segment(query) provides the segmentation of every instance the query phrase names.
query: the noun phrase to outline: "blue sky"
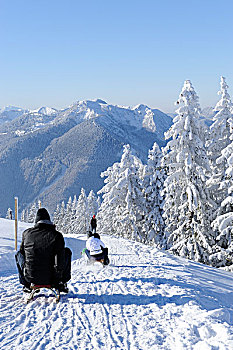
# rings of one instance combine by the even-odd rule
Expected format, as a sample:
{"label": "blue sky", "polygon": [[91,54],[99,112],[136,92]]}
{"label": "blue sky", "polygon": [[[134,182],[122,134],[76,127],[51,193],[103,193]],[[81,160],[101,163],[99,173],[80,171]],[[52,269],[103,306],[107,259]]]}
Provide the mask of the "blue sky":
{"label": "blue sky", "polygon": [[226,77],[231,97],[233,93],[233,23],[232,19],[233,1],[229,0],[197,0],[193,1],[151,0],[82,0],[0,0],[0,109],[8,104],[29,108],[37,108],[44,105],[52,107],[64,108],[78,100],[100,98],[109,103],[123,105],[135,105],[141,103],[169,112],[174,111],[174,105],[185,79],[190,79],[199,96],[202,108],[214,104],[219,100],[217,94],[221,75]]}

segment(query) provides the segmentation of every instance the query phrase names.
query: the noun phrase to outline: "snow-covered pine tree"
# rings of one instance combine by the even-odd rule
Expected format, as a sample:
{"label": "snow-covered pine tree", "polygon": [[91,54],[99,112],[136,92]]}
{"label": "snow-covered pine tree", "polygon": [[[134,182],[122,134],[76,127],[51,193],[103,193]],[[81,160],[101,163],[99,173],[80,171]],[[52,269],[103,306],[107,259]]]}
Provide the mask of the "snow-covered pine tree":
{"label": "snow-covered pine tree", "polygon": [[65,206],[65,202],[63,200],[60,207],[60,205],[57,205],[56,211],[54,212],[53,217],[53,221],[56,226],[56,228],[57,230],[63,232],[61,233],[65,233],[65,229],[64,225],[66,210]]}
{"label": "snow-covered pine tree", "polygon": [[148,160],[147,164],[144,168],[143,183],[144,190],[144,194],[146,201],[145,230],[147,233],[147,241],[155,243],[158,247],[165,247],[164,235],[163,237],[165,225],[163,217],[162,218],[163,208],[162,210],[164,199],[162,193],[165,177],[165,172],[161,165],[162,154],[156,142],[154,144],[151,150],[149,150],[148,156]]}
{"label": "snow-covered pine tree", "polygon": [[209,163],[204,145],[204,126],[199,119],[200,111],[198,97],[190,81],[186,80],[178,99],[177,104],[180,106],[177,111],[177,115],[174,119],[174,123],[171,127],[165,134],[166,139],[171,139],[163,150],[164,156],[163,161],[163,165],[167,167],[168,175],[165,181],[165,192],[164,215],[168,240],[168,246],[175,254],[208,264],[208,258],[211,251],[211,247],[214,243],[210,222],[209,214],[211,207],[211,203],[206,186],[207,174],[209,170]]}
{"label": "snow-covered pine tree", "polygon": [[222,156],[216,160],[221,164],[222,164],[224,157],[226,161],[226,168],[225,173],[222,180],[220,184],[220,189],[222,188],[226,190],[226,196],[222,202],[220,207],[216,218],[213,223],[213,226],[217,233],[216,243],[215,249],[215,253],[210,257],[212,265],[219,267],[226,266],[227,270],[233,271],[233,140],[233,123],[230,127],[232,131],[231,138],[231,144],[222,150]]}
{"label": "snow-covered pine tree", "polygon": [[86,193],[83,187],[78,198],[76,209],[76,216],[75,214],[76,219],[73,227],[72,232],[78,234],[82,233],[85,234],[89,229],[89,218],[88,203]]}
{"label": "snow-covered pine tree", "polygon": [[68,224],[68,232],[70,233],[74,233],[74,227],[76,223],[77,219],[77,218],[76,214],[77,215],[76,211],[77,205],[77,198],[75,194],[71,205],[70,216],[69,214],[70,222]]}
{"label": "snow-covered pine tree", "polygon": [[77,207],[78,203],[76,195],[74,195],[73,201],[70,196],[68,203],[66,207],[65,214],[65,218],[66,232],[69,233],[75,233],[76,231],[76,227],[78,219],[77,216]]}
{"label": "snow-covered pine tree", "polygon": [[22,213],[21,214],[21,221],[24,222],[28,222],[28,209],[23,209]]}
{"label": "snow-covered pine tree", "polygon": [[72,207],[71,208],[73,217],[75,215],[77,203],[77,198],[75,194],[72,202]]}
{"label": "snow-covered pine tree", "polygon": [[31,207],[30,206],[28,214],[28,218],[27,222],[30,223],[34,223],[36,215],[38,208],[36,201],[35,203],[33,203]]}
{"label": "snow-covered pine tree", "polygon": [[21,213],[21,214],[20,218],[21,222],[26,222],[25,217],[26,210],[24,208]]}
{"label": "snow-covered pine tree", "polygon": [[67,203],[65,210],[63,221],[63,233],[70,233],[70,231],[71,227],[70,227],[72,215],[72,200],[71,196],[70,196]]}
{"label": "snow-covered pine tree", "polygon": [[56,224],[56,227],[59,231],[59,226],[60,210],[60,206],[61,205],[57,204],[56,208],[53,214],[53,222],[55,226]]}
{"label": "snow-covered pine tree", "polygon": [[115,219],[115,212],[116,208],[113,206],[113,202],[115,202],[114,197],[114,189],[116,184],[118,180],[118,175],[120,167],[120,163],[115,162],[112,166],[107,168],[108,169],[100,174],[102,178],[106,177],[104,180],[105,185],[103,187],[97,194],[102,195],[102,201],[99,207],[98,216],[98,231],[102,233],[106,233],[112,235],[117,234],[117,225]]}
{"label": "snow-covered pine tree", "polygon": [[8,208],[6,216],[6,218],[12,220],[13,216],[13,212],[11,208]]}
{"label": "snow-covered pine tree", "polygon": [[231,133],[230,126],[232,123],[232,113],[231,115],[232,104],[230,96],[228,92],[228,86],[224,77],[221,77],[220,87],[220,91],[218,93],[221,97],[215,107],[215,111],[217,112],[213,118],[214,122],[210,127],[210,131],[208,136],[207,145],[208,155],[212,171],[212,175],[208,183],[210,194],[218,207],[227,195],[227,191],[223,189],[225,188],[220,189],[219,186],[220,181],[223,179],[225,173],[226,165],[226,160],[223,156],[221,162],[216,163],[217,158],[221,157],[221,153],[223,149],[227,147],[231,142],[230,137]]}
{"label": "snow-covered pine tree", "polygon": [[139,175],[143,165],[139,159],[132,155],[129,144],[123,147],[124,148],[122,157],[120,163],[116,163],[100,175],[108,177],[105,180],[106,185],[97,194],[103,194],[103,201],[99,210],[99,216],[102,220],[101,222],[106,233],[114,234],[136,240],[145,240],[145,233],[143,230],[144,227],[145,201],[143,194],[142,182]]}
{"label": "snow-covered pine tree", "polygon": [[97,196],[97,212],[98,212],[101,205],[101,197],[99,196]]}
{"label": "snow-covered pine tree", "polygon": [[93,190],[92,189],[89,193],[88,198],[87,196],[88,203],[88,207],[90,218],[91,220],[91,218],[94,214],[96,215],[98,211],[98,205],[97,198]]}

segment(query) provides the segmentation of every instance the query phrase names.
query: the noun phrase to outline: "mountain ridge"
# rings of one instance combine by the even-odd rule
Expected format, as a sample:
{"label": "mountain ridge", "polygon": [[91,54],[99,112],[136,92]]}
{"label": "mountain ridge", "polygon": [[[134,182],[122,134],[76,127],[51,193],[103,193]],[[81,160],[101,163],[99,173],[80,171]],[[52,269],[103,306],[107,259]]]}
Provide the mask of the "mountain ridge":
{"label": "mountain ridge", "polygon": [[69,196],[78,195],[83,186],[87,192],[92,189],[96,192],[102,187],[103,181],[100,177],[100,173],[115,162],[120,160],[123,144],[129,143],[134,153],[145,161],[149,150],[156,141],[161,147],[165,144],[163,133],[172,125],[172,119],[162,112],[156,109],[151,109],[145,105],[135,106],[134,108],[110,105],[103,100],[97,99],[76,102],[68,108],[54,113],[45,114],[31,111],[21,115],[11,121],[0,125],[0,173],[1,177],[0,194],[0,215],[4,217],[8,208],[13,206],[14,196],[18,196],[20,211],[38,198],[51,210],[55,209],[56,204],[67,200]]}

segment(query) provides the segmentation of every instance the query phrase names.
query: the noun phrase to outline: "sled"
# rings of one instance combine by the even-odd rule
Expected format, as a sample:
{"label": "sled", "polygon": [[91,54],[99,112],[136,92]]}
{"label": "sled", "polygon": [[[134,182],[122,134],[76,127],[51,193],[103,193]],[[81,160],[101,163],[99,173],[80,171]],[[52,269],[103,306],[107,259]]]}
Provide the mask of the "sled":
{"label": "sled", "polygon": [[102,264],[103,266],[104,262],[104,259],[100,259],[90,258],[88,260],[88,264],[95,264],[97,262]]}
{"label": "sled", "polygon": [[56,304],[57,303],[58,303],[60,299],[60,293],[58,289],[53,287],[50,285],[43,285],[31,284],[30,289],[32,290],[30,294],[26,301],[27,304],[34,299],[34,296],[35,294],[40,292],[42,288],[43,289],[46,289],[51,291],[55,297]]}
{"label": "sled", "polygon": [[109,265],[110,262],[108,258],[107,263],[103,260],[105,259],[98,259],[92,258],[88,258],[87,261],[87,265],[94,265],[96,263],[100,263],[103,267],[107,267],[105,266]]}

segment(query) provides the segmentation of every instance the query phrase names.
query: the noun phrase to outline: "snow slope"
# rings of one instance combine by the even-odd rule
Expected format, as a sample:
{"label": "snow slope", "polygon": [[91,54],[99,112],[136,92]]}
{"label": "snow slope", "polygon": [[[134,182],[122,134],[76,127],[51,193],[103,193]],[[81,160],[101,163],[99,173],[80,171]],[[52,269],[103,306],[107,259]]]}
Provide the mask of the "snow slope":
{"label": "snow slope", "polygon": [[[103,269],[98,263],[93,266],[87,266],[84,258],[80,258],[80,252],[85,244],[85,236],[66,236],[66,244],[73,250],[72,279],[69,283],[70,294],[62,296],[59,304],[55,303],[53,297],[48,295],[38,296],[29,305],[25,304],[21,286],[18,281],[14,260],[13,222],[0,218],[0,301],[0,325],[0,349],[30,350],[55,349],[128,349],[132,350],[179,349],[209,350],[233,349],[233,274],[179,258],[145,245],[103,235],[102,240],[109,246],[111,265]],[[20,224],[20,233],[28,225]]]}

